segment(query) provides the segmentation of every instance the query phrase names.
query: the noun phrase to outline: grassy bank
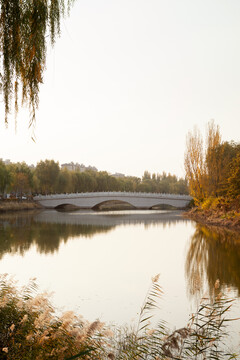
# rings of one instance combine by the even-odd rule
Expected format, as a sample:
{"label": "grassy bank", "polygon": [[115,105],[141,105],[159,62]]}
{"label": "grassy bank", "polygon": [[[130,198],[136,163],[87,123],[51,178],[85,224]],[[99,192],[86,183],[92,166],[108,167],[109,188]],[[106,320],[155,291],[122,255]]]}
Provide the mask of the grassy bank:
{"label": "grassy bank", "polygon": [[216,198],[211,197],[206,199],[196,207],[193,208],[184,213],[184,216],[207,225],[222,226],[235,229],[240,231],[240,196],[235,199],[229,199],[224,197],[220,197]]}
{"label": "grassy bank", "polygon": [[20,201],[2,200],[0,202],[0,211],[1,213],[8,212],[22,211],[38,209],[43,208],[39,204],[33,201],[25,200]]}

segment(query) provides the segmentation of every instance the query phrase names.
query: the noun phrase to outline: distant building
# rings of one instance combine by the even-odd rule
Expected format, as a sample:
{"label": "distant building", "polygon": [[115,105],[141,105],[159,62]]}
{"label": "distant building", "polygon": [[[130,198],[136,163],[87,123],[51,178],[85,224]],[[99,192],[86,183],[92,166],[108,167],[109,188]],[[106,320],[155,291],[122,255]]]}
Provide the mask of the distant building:
{"label": "distant building", "polygon": [[64,169],[66,169],[70,171],[74,171],[77,170],[77,165],[79,164],[75,164],[72,162],[70,163],[61,164],[61,168]]}
{"label": "distant building", "polygon": [[77,169],[78,171],[83,172],[86,170],[86,166],[84,164],[80,164],[80,166],[78,163]]}
{"label": "distant building", "polygon": [[98,169],[96,167],[92,166],[88,166],[87,168],[86,166],[86,170],[96,171],[97,173]]}
{"label": "distant building", "polygon": [[2,162],[6,165],[12,164],[11,163],[10,159],[2,160],[4,159],[0,158],[0,162]]}
{"label": "distant building", "polygon": [[64,169],[66,169],[70,171],[78,171],[83,172],[87,170],[98,171],[96,167],[90,166],[86,167],[84,164],[74,163],[73,162],[69,163],[61,164],[61,168]]}
{"label": "distant building", "polygon": [[119,173],[114,173],[116,174],[112,174],[112,176],[117,178],[121,178],[125,177],[125,174]]}

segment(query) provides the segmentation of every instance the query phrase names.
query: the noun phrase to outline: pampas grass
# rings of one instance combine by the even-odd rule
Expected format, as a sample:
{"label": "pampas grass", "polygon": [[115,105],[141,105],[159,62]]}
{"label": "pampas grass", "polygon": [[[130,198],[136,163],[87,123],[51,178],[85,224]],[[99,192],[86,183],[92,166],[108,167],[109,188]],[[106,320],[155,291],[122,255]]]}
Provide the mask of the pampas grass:
{"label": "pampas grass", "polygon": [[161,320],[152,328],[151,321],[158,307],[158,299],[163,296],[163,292],[158,282],[158,275],[153,278],[139,315],[139,320],[134,328],[124,327],[109,327],[98,320],[91,323],[69,311],[58,317],[50,302],[48,294],[39,294],[34,280],[30,281],[28,285],[22,288],[17,288],[16,283],[6,275],[1,275],[0,280],[0,359],[15,360],[43,360],[47,359],[66,360],[80,359],[105,360],[161,360],[173,359],[177,360],[190,359],[198,360],[213,359],[218,360],[237,359],[239,354],[230,353],[227,347],[227,329],[226,324],[233,319],[229,319],[227,315],[233,301],[220,292],[220,281],[215,282],[214,298],[203,298],[198,310],[191,318],[184,328],[178,329],[171,333],[165,322]]}

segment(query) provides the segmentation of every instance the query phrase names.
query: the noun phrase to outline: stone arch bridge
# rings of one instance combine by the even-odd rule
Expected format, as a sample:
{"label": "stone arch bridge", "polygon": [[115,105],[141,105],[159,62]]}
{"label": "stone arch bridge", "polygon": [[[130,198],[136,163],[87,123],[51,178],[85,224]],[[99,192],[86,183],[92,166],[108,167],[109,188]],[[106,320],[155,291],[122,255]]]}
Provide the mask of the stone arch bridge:
{"label": "stone arch bridge", "polygon": [[111,201],[118,201],[128,203],[138,209],[150,209],[155,206],[164,205],[169,205],[178,208],[185,208],[189,203],[192,199],[192,197],[185,195],[170,194],[150,193],[124,192],[92,192],[88,193],[79,193],[65,194],[45,195],[47,196],[39,195],[34,197],[34,200],[41,204],[43,206],[47,208],[54,208],[63,207],[67,205],[71,205],[81,209],[89,209],[93,208],[98,205]]}

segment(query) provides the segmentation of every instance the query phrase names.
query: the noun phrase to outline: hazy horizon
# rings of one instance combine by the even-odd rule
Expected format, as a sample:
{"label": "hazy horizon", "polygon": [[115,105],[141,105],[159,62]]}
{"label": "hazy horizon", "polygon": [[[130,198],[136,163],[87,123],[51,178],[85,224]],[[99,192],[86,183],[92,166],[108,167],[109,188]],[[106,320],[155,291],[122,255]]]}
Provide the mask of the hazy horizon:
{"label": "hazy horizon", "polygon": [[35,130],[35,144],[31,139],[32,129],[28,129],[29,116],[27,110],[21,110],[17,119],[17,133],[15,133],[14,113],[9,119],[8,130],[4,124],[3,105],[0,114],[0,133],[1,139],[0,158],[36,164],[40,160],[53,159],[61,164],[73,161],[93,166],[112,173],[119,172],[128,175],[142,176],[146,169],[151,173],[169,173],[184,177],[184,156],[186,135],[196,124],[203,134],[209,120],[213,119],[220,127],[223,140],[239,142],[240,126],[240,109],[239,105],[240,85],[240,1],[214,0],[210,1],[172,0],[104,0],[100,2],[96,0],[83,0],[75,2],[69,17],[63,21],[61,37],[57,41],[53,50],[49,47],[44,82],[40,89],[40,101]]}

